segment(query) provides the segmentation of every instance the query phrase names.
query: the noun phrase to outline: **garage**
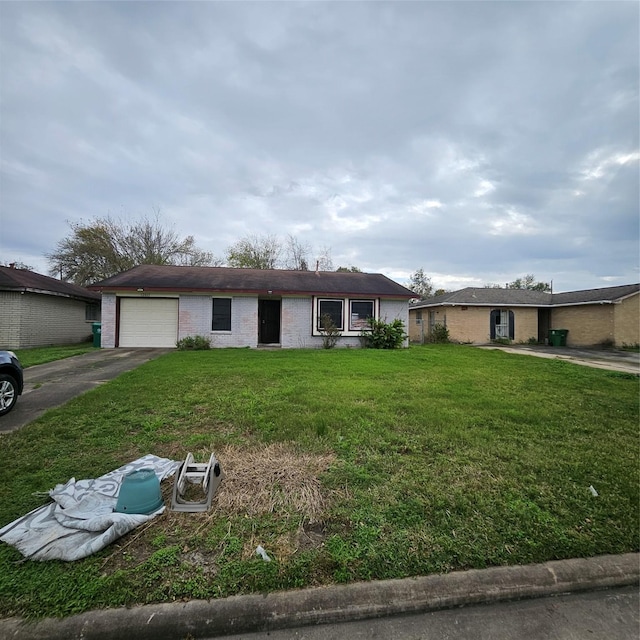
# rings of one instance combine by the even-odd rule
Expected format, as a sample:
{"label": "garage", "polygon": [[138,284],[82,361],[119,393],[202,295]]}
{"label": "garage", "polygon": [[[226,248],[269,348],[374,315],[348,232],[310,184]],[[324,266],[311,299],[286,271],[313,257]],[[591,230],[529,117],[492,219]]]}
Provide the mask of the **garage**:
{"label": "garage", "polygon": [[130,298],[122,297],[118,299],[120,304],[119,341],[118,347],[175,347],[178,333],[178,298]]}

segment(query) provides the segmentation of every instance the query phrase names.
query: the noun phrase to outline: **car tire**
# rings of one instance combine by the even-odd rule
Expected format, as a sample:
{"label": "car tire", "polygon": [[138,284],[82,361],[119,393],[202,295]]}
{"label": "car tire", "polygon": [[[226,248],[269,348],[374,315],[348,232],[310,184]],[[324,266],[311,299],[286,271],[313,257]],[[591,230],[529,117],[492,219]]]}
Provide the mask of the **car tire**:
{"label": "car tire", "polygon": [[12,376],[5,374],[0,374],[0,416],[7,414],[13,409],[18,399],[18,388],[16,380]]}

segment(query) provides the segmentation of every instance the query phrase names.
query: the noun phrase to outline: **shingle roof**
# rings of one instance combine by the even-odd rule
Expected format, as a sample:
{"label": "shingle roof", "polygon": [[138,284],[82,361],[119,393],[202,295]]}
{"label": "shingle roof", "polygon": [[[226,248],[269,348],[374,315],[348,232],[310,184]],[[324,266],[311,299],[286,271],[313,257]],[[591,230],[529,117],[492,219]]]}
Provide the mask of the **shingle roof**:
{"label": "shingle roof", "polygon": [[518,306],[531,306],[536,307],[583,304],[605,302],[614,302],[640,291],[640,284],[618,286],[554,294],[529,290],[488,288],[474,288],[470,287],[431,298],[410,305],[410,308],[422,308],[443,305]]}
{"label": "shingle roof", "polygon": [[410,308],[420,308],[445,304],[468,305],[488,305],[537,306],[543,306],[551,304],[551,294],[543,292],[517,289],[479,288],[468,287],[464,289],[448,293],[416,303]]}
{"label": "shingle roof", "polygon": [[632,284],[618,286],[561,293],[553,295],[553,304],[558,305],[565,304],[611,302],[624,298],[640,291],[640,284]]}
{"label": "shingle roof", "polygon": [[100,301],[100,295],[85,288],[28,270],[9,267],[0,266],[0,291],[29,292],[60,296],[95,302]]}
{"label": "shingle roof", "polygon": [[236,292],[260,294],[270,292],[275,295],[288,294],[364,296],[414,298],[416,294],[381,274],[338,272],[246,269],[222,267],[204,267],[141,265],[90,286],[92,290],[107,291],[130,290],[196,292]]}

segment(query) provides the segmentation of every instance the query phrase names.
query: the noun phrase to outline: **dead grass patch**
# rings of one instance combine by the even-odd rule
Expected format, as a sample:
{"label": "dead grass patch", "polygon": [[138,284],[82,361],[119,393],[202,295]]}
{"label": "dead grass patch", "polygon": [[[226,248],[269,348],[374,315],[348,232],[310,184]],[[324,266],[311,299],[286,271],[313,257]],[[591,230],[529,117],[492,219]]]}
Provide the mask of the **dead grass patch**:
{"label": "dead grass patch", "polygon": [[[186,559],[199,558],[198,539],[214,521],[239,517],[257,518],[269,513],[285,521],[295,518],[299,523],[294,532],[281,535],[269,545],[269,552],[280,558],[288,557],[300,549],[307,549],[319,546],[324,538],[322,523],[333,496],[322,485],[319,477],[337,462],[334,453],[316,454],[301,451],[294,443],[276,443],[257,448],[226,446],[214,452],[225,476],[213,500],[211,508],[208,512],[196,513],[175,512],[170,510],[174,481],[173,476],[160,484],[166,509],[163,514],[118,542],[113,552],[103,563],[110,571],[145,561],[155,550],[153,539],[163,535],[168,543],[179,544]],[[256,545],[265,543],[252,535],[244,544],[242,555],[246,558],[254,554]],[[197,452],[193,454],[197,462],[205,461],[211,453]],[[202,492],[200,486],[191,488],[197,492]]]}
{"label": "dead grass patch", "polygon": [[251,517],[268,513],[285,514],[297,514],[310,523],[321,518],[327,507],[328,498],[323,490],[319,477],[324,472],[336,461],[335,453],[315,454],[303,452],[290,443],[275,443],[259,449],[250,450],[234,446],[224,447],[217,456],[225,476],[214,502],[217,513],[230,516],[242,514]]}

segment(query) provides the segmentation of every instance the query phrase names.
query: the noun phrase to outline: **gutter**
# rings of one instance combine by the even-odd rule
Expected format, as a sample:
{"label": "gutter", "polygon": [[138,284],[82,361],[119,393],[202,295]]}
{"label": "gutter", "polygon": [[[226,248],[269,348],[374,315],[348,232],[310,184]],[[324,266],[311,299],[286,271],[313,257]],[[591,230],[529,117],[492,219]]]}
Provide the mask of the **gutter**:
{"label": "gutter", "polygon": [[116,288],[104,287],[90,287],[91,290],[102,293],[110,293],[117,295],[124,292],[143,293],[191,293],[198,294],[253,295],[290,296],[310,296],[330,298],[359,298],[410,299],[409,295],[395,294],[385,294],[369,292],[338,292],[316,291],[300,291],[268,289],[222,289],[204,288],[144,287],[129,286]]}
{"label": "gutter", "polygon": [[71,299],[87,302],[99,303],[100,299],[89,296],[71,295],[66,293],[53,291],[44,289],[28,288],[30,287],[10,288],[9,287],[1,289],[4,291],[19,293],[23,294],[26,293],[33,293],[41,295],[46,295]]}

